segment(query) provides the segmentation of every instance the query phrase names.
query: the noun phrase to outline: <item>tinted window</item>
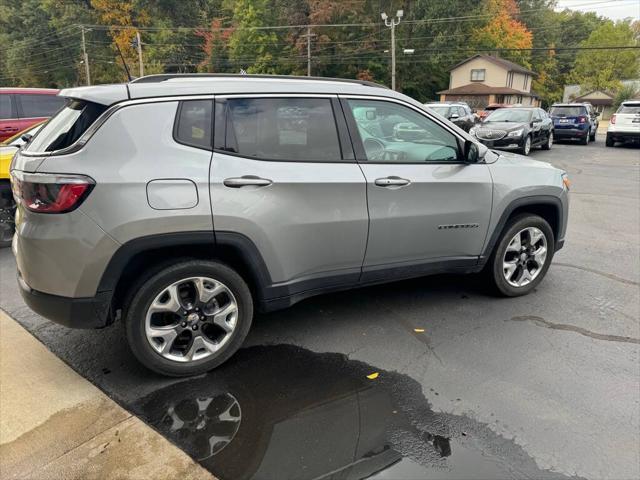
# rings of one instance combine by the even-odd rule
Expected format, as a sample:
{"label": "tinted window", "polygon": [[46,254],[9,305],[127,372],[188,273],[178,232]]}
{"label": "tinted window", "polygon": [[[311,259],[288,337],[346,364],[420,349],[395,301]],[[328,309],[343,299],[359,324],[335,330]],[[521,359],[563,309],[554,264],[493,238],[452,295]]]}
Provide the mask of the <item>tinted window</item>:
{"label": "tinted window", "polygon": [[227,105],[226,150],[245,156],[263,159],[309,161],[333,161],[341,159],[341,154],[337,131],[330,99],[302,98],[269,98],[267,99],[228,99]]}
{"label": "tinted window", "polygon": [[366,100],[349,100],[348,104],[355,119],[363,144],[367,160],[376,162],[395,163],[456,162],[458,158],[458,144],[455,136],[438,124],[427,117],[408,107],[390,102]]}
{"label": "tinted window", "polygon": [[554,116],[563,117],[568,117],[586,115],[587,113],[585,106],[553,106],[550,111],[550,115]]}
{"label": "tinted window", "polygon": [[540,114],[538,110],[535,110],[533,113],[533,120],[541,120],[542,116],[541,118]]}
{"label": "tinted window", "polygon": [[617,113],[626,114],[640,114],[640,103],[636,104],[631,104],[621,105],[618,110]]}
{"label": "tinted window", "polygon": [[193,100],[181,102],[176,121],[175,135],[177,141],[184,144],[207,149],[211,148],[212,120],[212,100]]}
{"label": "tinted window", "polygon": [[12,118],[11,97],[8,95],[0,95],[0,119],[7,119]]}
{"label": "tinted window", "polygon": [[73,144],[95,121],[106,109],[106,106],[84,101],[75,100],[71,100],[68,104],[46,123],[25,148],[25,151],[32,152],[47,152],[59,150],[67,147]]}
{"label": "tinted window", "polygon": [[35,94],[22,94],[18,96],[22,110],[21,117],[25,118],[38,117],[49,117],[53,115],[62,108],[65,102],[64,98],[53,95]]}

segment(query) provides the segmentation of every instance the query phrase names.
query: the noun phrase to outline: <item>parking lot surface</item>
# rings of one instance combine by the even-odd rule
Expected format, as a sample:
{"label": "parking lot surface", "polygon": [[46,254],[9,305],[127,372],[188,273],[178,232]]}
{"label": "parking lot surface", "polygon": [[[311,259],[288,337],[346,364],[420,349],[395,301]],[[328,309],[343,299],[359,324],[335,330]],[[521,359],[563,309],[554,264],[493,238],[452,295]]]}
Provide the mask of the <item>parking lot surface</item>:
{"label": "parking lot surface", "polygon": [[546,278],[532,294],[511,300],[487,295],[476,277],[442,276],[407,281],[307,299],[290,309],[256,317],[244,349],[215,372],[187,380],[161,378],[141,368],[127,349],[121,324],[101,331],[69,330],[40,318],[24,306],[15,283],[15,263],[8,248],[0,252],[0,306],[40,339],[48,348],[128,410],[140,416],[222,479],[259,478],[367,478],[554,478],[640,478],[640,149],[605,148],[602,134],[595,145],[556,144],[550,152],[532,151],[532,158],[549,162],[568,171],[572,184],[570,215],[566,246],[556,256]]}

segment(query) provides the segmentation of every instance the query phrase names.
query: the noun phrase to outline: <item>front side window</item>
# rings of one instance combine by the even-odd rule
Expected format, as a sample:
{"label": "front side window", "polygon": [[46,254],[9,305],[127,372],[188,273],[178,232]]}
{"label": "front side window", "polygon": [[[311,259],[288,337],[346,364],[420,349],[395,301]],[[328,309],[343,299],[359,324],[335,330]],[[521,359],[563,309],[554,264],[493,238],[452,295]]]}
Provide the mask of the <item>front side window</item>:
{"label": "front side window", "polygon": [[90,102],[78,100],[70,100],[65,107],[49,120],[27,145],[25,149],[26,152],[50,152],[59,150],[71,146],[95,121],[107,108],[106,106]]}
{"label": "front side window", "polygon": [[212,100],[190,100],[181,102],[178,108],[174,134],[177,141],[183,144],[200,148],[210,149],[212,144],[211,142],[212,130]]}
{"label": "front side window", "polygon": [[334,115],[330,99],[322,98],[230,98],[226,103],[227,118],[225,135],[226,139],[224,150],[244,156],[267,160],[311,162],[324,161],[339,161],[342,157]]}
{"label": "front side window", "polygon": [[361,100],[349,99],[348,104],[358,129],[363,145],[367,161],[375,162],[398,163],[458,162],[458,143],[456,137],[446,129],[427,117],[408,107],[394,103],[375,100]]}
{"label": "front side window", "polygon": [[53,95],[37,94],[22,94],[18,96],[21,108],[21,117],[28,118],[49,117],[53,115],[65,105],[65,98]]}
{"label": "front side window", "polygon": [[485,76],[486,70],[484,69],[472,69],[471,72],[471,81],[483,81],[485,80]]}

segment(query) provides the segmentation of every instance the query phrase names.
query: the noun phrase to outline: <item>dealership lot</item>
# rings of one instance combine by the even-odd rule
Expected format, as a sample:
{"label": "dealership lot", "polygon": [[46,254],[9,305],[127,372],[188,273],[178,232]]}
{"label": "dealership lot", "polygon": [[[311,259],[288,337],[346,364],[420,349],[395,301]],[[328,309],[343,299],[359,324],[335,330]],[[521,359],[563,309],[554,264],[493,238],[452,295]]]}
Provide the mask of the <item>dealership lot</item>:
{"label": "dealership lot", "polygon": [[51,350],[123,406],[142,417],[221,478],[305,476],[312,478],[349,466],[357,479],[356,467],[382,478],[472,478],[533,477],[638,478],[640,474],[638,392],[640,388],[640,252],[640,149],[605,148],[602,134],[595,145],[556,144],[550,152],[532,151],[532,158],[550,162],[568,171],[573,185],[566,247],[558,253],[545,280],[531,296],[502,300],[485,294],[479,279],[456,276],[431,277],[313,298],[284,311],[257,317],[245,349],[214,373],[189,380],[172,380],[151,374],[137,364],[125,346],[121,324],[102,331],[71,331],[42,319],[23,305],[15,282],[14,261],[8,248],[0,252],[0,306],[28,329]]}

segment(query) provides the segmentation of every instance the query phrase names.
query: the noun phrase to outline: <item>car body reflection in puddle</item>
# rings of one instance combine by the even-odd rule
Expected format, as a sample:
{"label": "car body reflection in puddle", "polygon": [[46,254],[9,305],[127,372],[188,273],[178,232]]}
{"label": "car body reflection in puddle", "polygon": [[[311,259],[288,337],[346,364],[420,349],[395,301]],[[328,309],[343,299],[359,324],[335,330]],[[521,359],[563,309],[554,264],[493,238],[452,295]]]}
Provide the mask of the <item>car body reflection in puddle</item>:
{"label": "car body reflection in puddle", "polygon": [[565,478],[552,472],[538,470],[533,460],[515,443],[495,434],[486,426],[466,417],[433,412],[423,395],[420,385],[409,377],[397,373],[380,371],[376,379],[366,378],[376,369],[338,354],[316,353],[293,346],[255,346],[242,350],[223,366],[209,374],[175,383],[142,399],[132,406],[135,412],[222,480],[259,479],[358,479],[371,477],[383,479],[462,478]]}

